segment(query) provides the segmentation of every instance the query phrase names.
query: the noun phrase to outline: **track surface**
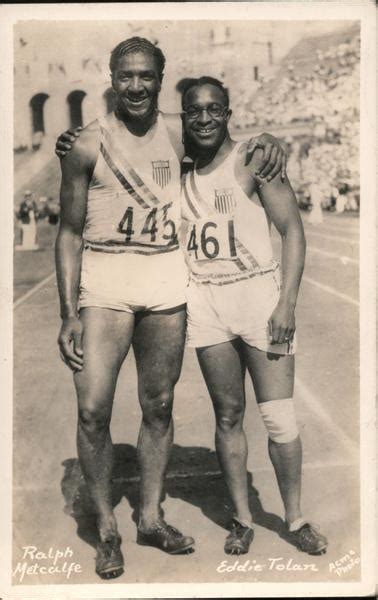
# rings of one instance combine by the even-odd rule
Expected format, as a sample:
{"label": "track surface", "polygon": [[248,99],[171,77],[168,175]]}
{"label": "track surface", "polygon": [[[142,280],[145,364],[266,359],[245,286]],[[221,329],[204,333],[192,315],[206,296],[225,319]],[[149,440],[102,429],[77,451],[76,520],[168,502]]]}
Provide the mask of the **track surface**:
{"label": "track surface", "polygon": [[[313,557],[300,553],[282,537],[282,507],[273,471],[268,458],[265,432],[258,417],[251,385],[247,383],[248,405],[245,423],[249,444],[250,502],[256,524],[254,541],[248,556],[239,558],[239,564],[246,565],[247,571],[222,571],[222,560],[232,567],[237,559],[222,553],[226,527],[232,511],[214,452],[214,421],[208,395],[192,351],[186,350],[182,375],[176,390],[175,409],[175,443],[167,479],[164,507],[167,521],[196,538],[196,552],[185,556],[169,556],[157,550],[137,545],[134,515],[138,497],[138,478],[135,447],[141,414],[137,400],[134,358],[130,354],[122,370],[117,389],[112,422],[112,436],[115,447],[114,502],[126,559],[126,571],[115,583],[170,582],[249,582],[350,581],[359,579],[358,557],[359,553],[359,477],[358,464],[359,428],[358,245],[359,218],[354,216],[326,214],[324,223],[315,227],[306,223],[307,215],[303,214],[308,244],[307,263],[297,310],[299,338],[296,373],[296,403],[304,450],[302,505],[305,513],[329,537],[330,547],[326,556]],[[41,252],[17,253],[15,259],[14,386],[14,568],[23,563],[24,546],[35,546],[42,552],[71,549],[73,554],[56,560],[59,567],[66,561],[80,563],[80,572],[38,575],[25,573],[22,584],[102,583],[94,573],[93,525],[77,461],[75,444],[76,404],[71,374],[59,359],[56,342],[59,325],[57,294],[52,262],[53,228],[43,224],[40,228]],[[331,564],[348,554],[343,565],[351,565],[339,574]],[[24,560],[29,564],[52,566],[52,559],[32,560],[30,556]],[[13,584],[19,583],[22,575],[17,570]],[[262,565],[258,572],[252,567]]]}

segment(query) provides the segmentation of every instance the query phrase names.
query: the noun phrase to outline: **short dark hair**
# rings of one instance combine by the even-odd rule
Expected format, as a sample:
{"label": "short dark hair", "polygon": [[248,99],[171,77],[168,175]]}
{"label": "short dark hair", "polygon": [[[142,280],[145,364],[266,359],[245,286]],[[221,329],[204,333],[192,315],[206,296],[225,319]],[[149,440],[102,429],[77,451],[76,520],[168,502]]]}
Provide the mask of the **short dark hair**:
{"label": "short dark hair", "polygon": [[160,79],[161,81],[165,65],[165,57],[161,49],[145,38],[137,37],[132,37],[121,42],[113,49],[111,53],[109,65],[111,73],[113,74],[117,67],[118,60],[123,56],[129,53],[142,52],[152,55],[156,61]]}
{"label": "short dark hair", "polygon": [[216,87],[221,90],[225,98],[227,109],[229,106],[229,94],[228,90],[221,81],[217,79],[210,76],[202,76],[198,78],[189,78],[181,80],[176,87],[181,94],[182,104],[183,110],[185,106],[185,97],[188,92],[192,87],[201,86],[208,84],[212,85]]}

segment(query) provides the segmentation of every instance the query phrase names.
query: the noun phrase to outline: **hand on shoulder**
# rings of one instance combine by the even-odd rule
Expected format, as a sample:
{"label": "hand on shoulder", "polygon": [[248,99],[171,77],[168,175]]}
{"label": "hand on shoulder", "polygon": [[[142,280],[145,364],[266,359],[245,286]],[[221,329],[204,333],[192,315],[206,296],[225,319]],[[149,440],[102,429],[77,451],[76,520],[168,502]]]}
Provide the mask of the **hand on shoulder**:
{"label": "hand on shoulder", "polygon": [[249,160],[248,146],[248,142],[243,142],[238,149],[235,164],[235,173],[237,180],[242,184],[243,188],[247,187],[251,192],[251,186],[253,187],[261,185],[265,181],[255,173],[261,168],[263,155],[263,151],[259,148],[256,149],[253,154],[252,159]]}
{"label": "hand on shoulder", "polygon": [[100,144],[100,129],[98,121],[97,119],[85,127],[72,145],[71,151],[67,153],[61,165],[68,162],[71,166],[74,162],[78,166],[94,164],[96,162]]}
{"label": "hand on shoulder", "polygon": [[263,163],[263,149],[259,148],[256,148],[253,153],[252,158],[249,160],[248,142],[243,142],[240,146],[237,153],[239,167],[244,169],[248,172],[250,176],[255,176],[256,172],[260,169]]}

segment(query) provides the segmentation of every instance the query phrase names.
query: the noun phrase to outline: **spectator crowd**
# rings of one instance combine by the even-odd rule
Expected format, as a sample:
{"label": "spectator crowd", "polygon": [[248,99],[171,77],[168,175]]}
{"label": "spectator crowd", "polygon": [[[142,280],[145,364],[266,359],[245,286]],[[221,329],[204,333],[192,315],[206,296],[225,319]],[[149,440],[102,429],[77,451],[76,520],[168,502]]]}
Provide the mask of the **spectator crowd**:
{"label": "spectator crowd", "polygon": [[360,37],[356,34],[346,38],[344,42],[322,49],[312,46],[312,53],[308,52],[285,61],[280,71],[274,79],[259,82],[259,90],[252,98],[247,99],[245,93],[239,97],[233,117],[236,127],[240,129],[243,115],[248,125],[267,130],[272,129],[278,132],[279,127],[307,123],[309,133],[300,139],[286,138],[291,154],[289,172],[297,191],[304,201],[311,185],[317,183],[323,194],[322,208],[336,209],[336,199],[339,198],[337,208],[357,210],[359,205],[359,79]]}

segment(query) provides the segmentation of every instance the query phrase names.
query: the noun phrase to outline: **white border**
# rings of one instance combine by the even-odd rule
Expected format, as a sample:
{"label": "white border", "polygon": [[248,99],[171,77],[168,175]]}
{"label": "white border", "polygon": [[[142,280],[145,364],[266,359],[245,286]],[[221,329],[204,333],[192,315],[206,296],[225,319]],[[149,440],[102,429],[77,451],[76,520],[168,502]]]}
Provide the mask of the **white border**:
{"label": "white border", "polygon": [[[39,4],[0,6],[0,49],[1,53],[0,80],[3,104],[9,108],[7,123],[3,122],[0,130],[2,146],[0,169],[3,193],[0,208],[2,235],[0,239],[1,308],[0,327],[2,338],[0,348],[0,375],[2,383],[2,401],[0,405],[0,418],[3,425],[0,441],[2,453],[2,489],[6,487],[6,494],[2,493],[0,518],[1,532],[0,589],[3,598],[79,598],[147,597],[245,597],[249,595],[285,597],[312,596],[353,596],[374,594],[375,547],[374,508],[375,487],[374,418],[375,368],[375,196],[374,192],[375,104],[375,8],[373,1],[347,3],[310,2],[183,3],[129,4]],[[13,146],[13,60],[12,27],[19,20],[156,20],[239,20],[361,20],[362,45],[361,72],[361,268],[360,276],[361,322],[361,494],[362,583],[324,583],[296,584],[292,583],[206,584],[132,584],[49,586],[11,586],[11,486],[12,408],[11,360],[12,348],[12,244],[8,244],[13,237],[13,201],[3,201],[13,197],[12,173],[13,165],[11,150]]]}

